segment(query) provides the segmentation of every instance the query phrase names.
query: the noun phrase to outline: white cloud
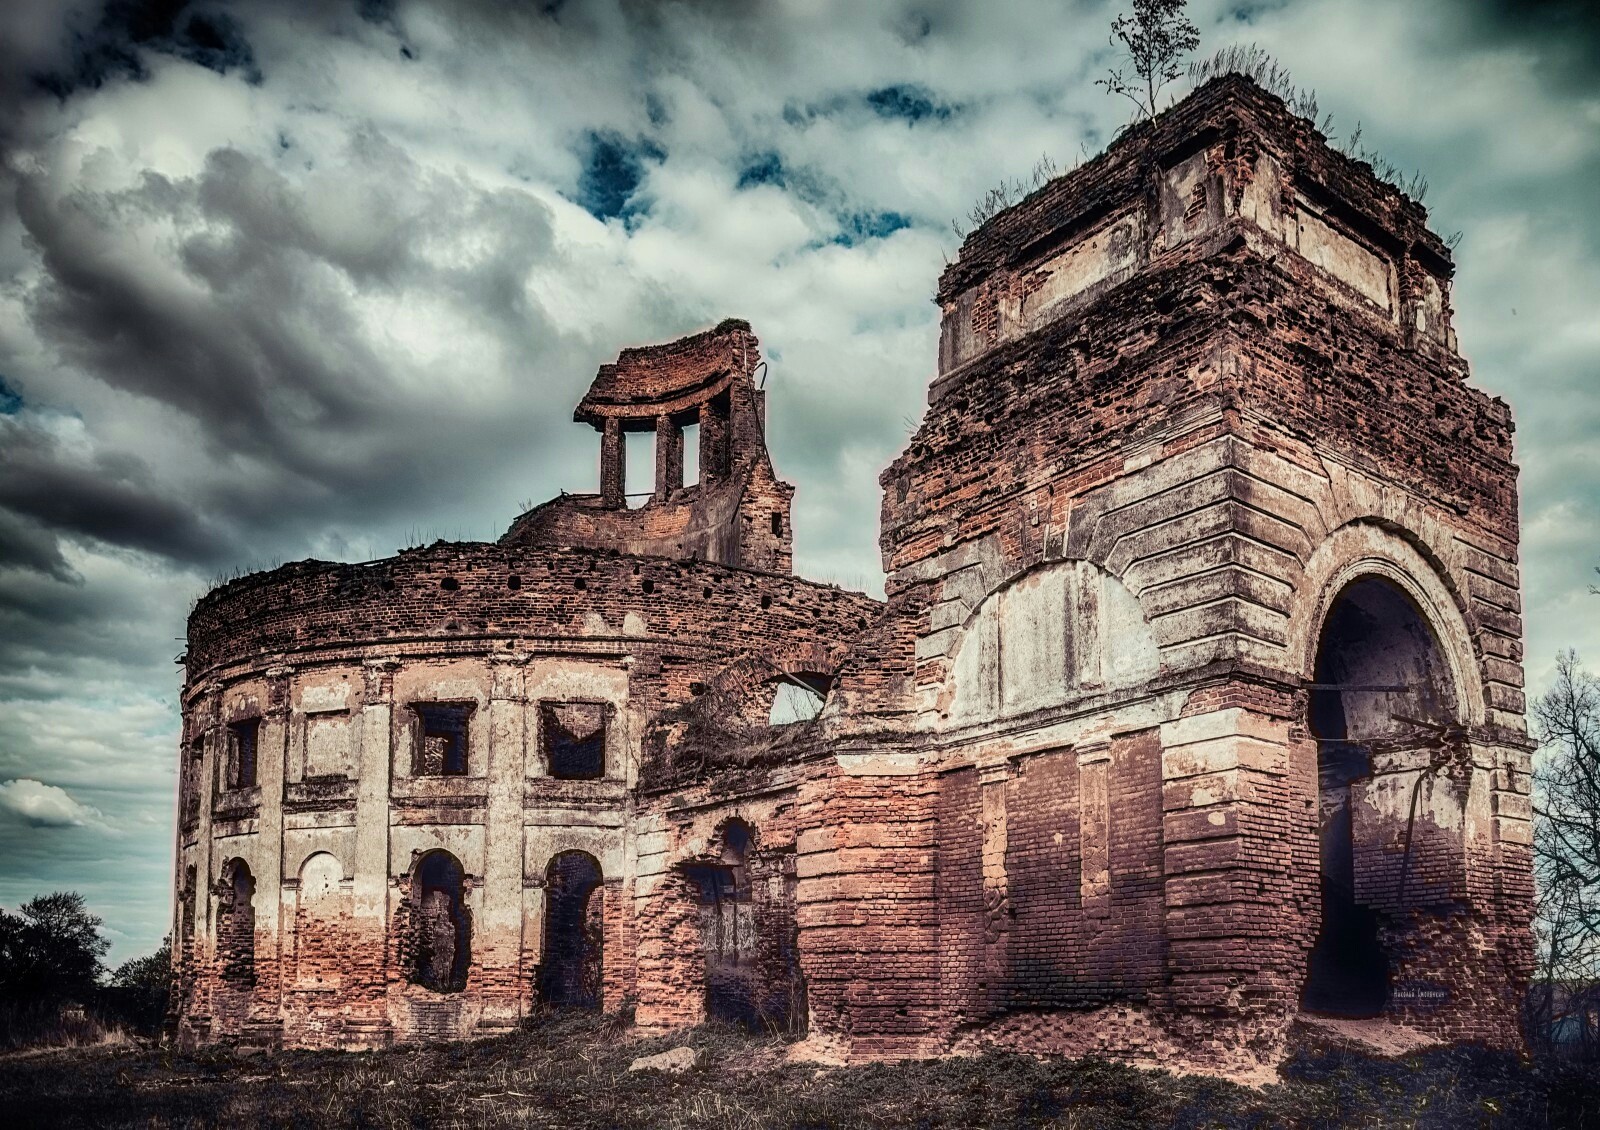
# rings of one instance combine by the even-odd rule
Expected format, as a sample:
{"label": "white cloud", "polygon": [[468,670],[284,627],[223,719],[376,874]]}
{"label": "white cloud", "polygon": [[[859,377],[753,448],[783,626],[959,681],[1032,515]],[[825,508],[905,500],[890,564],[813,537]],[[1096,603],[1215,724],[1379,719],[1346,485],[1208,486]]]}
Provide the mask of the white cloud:
{"label": "white cloud", "polygon": [[28,778],[0,782],[0,811],[9,813],[37,827],[80,826],[101,821],[101,815],[96,809],[79,803],[66,790]]}

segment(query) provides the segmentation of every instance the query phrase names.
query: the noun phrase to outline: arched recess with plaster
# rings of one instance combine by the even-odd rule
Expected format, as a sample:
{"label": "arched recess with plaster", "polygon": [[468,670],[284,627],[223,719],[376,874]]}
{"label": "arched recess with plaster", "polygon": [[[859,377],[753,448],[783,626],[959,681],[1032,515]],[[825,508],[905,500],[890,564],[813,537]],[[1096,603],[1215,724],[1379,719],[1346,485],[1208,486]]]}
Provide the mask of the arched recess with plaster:
{"label": "arched recess with plaster", "polygon": [[990,592],[966,619],[941,699],[947,724],[955,725],[1013,716],[1066,703],[1075,697],[1138,686],[1157,674],[1160,664],[1159,648],[1137,597],[1116,577],[1089,561],[1062,559],[1021,572]]}
{"label": "arched recess with plaster", "polygon": [[350,918],[351,889],[342,864],[330,852],[316,851],[306,857],[298,871],[293,942],[295,981],[299,987],[333,988],[342,984],[350,950],[354,940]]}

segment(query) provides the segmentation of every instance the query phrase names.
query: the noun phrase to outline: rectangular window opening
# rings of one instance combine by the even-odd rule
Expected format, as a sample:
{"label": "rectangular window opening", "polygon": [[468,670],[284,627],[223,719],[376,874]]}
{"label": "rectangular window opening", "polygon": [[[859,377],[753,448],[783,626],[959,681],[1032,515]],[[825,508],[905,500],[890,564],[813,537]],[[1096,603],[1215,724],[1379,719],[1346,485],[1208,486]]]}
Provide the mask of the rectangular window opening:
{"label": "rectangular window opening", "polygon": [[628,432],[625,438],[625,481],[626,503],[629,508],[637,508],[647,503],[652,496],[656,483],[656,433],[652,430]]}
{"label": "rectangular window opening", "polygon": [[257,784],[258,745],[260,718],[253,718],[229,724],[230,777],[229,788],[254,788]]}
{"label": "rectangular window opening", "polygon": [[692,423],[682,426],[683,443],[683,479],[685,487],[696,485],[699,481],[700,473],[700,428],[698,423]]}
{"label": "rectangular window opening", "polygon": [[610,706],[603,703],[563,703],[547,702],[540,705],[540,729],[543,752],[551,776],[558,779],[596,779],[604,776],[606,732]]}
{"label": "rectangular window opening", "polygon": [[414,776],[465,776],[467,772],[468,749],[467,745],[468,723],[472,708],[471,704],[419,703],[411,705],[419,723],[414,765]]}

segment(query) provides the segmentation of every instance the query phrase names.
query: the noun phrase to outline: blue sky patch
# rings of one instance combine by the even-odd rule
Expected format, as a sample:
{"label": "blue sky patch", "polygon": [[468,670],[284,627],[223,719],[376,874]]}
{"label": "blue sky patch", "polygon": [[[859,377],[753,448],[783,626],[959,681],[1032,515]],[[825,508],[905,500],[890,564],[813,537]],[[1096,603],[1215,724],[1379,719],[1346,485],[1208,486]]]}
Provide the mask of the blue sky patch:
{"label": "blue sky patch", "polygon": [[866,103],[881,117],[902,119],[914,123],[930,118],[941,120],[948,119],[954,111],[950,105],[937,101],[933,92],[924,86],[913,84],[895,84],[866,94]]}
{"label": "blue sky patch", "polygon": [[841,217],[841,231],[832,242],[851,247],[870,240],[886,238],[896,232],[911,226],[911,219],[902,213],[892,211],[877,212],[857,212]]}
{"label": "blue sky patch", "polygon": [[766,152],[750,159],[741,170],[736,187],[740,190],[764,184],[770,184],[783,189],[787,184],[786,172],[778,154],[774,152]]}
{"label": "blue sky patch", "polygon": [[20,411],[24,403],[21,395],[13,390],[6,382],[3,376],[0,376],[0,415],[14,415]]}
{"label": "blue sky patch", "polygon": [[589,131],[585,136],[587,155],[579,178],[577,202],[598,219],[625,218],[640,211],[629,203],[644,177],[646,161],[662,161],[666,155],[661,148],[646,138],[631,143],[617,133]]}

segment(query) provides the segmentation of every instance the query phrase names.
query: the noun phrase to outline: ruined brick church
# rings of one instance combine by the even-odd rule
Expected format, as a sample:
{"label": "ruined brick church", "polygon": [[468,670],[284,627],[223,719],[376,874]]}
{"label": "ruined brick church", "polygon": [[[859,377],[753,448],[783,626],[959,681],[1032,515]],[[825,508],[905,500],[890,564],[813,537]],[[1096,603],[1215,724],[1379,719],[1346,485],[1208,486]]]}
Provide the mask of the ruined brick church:
{"label": "ruined brick church", "polygon": [[[1518,1005],[1532,968],[1529,771],[1521,666],[1516,472],[1508,407],[1469,385],[1450,319],[1451,256],[1418,207],[1245,78],[1223,77],[972,232],[939,282],[940,358],[922,425],[880,479],[886,602],[792,576],[791,495],[767,454],[758,337],[740,320],[662,346],[628,349],[601,370],[575,414],[599,433],[600,493],[560,496],[519,516],[498,543],[438,543],[370,564],[300,562],[228,583],[201,599],[188,624],[174,930],[180,985],[173,1020],[180,1041],[357,1048],[502,1032],[545,1004],[633,1011],[652,1030],[723,1018],[795,1034],[803,1054],[842,1059],[939,1055],[993,1045],[1226,1070],[1274,1062],[1301,1012],[1401,1021],[1444,1039],[1518,1046]],[[630,507],[624,447],[642,432],[655,439],[654,493]],[[697,481],[685,486],[685,429],[697,434]]]}

